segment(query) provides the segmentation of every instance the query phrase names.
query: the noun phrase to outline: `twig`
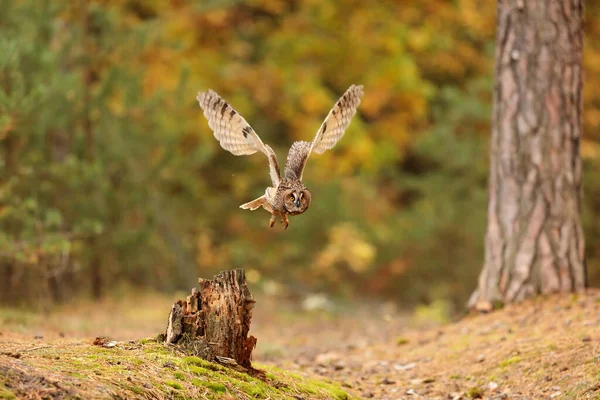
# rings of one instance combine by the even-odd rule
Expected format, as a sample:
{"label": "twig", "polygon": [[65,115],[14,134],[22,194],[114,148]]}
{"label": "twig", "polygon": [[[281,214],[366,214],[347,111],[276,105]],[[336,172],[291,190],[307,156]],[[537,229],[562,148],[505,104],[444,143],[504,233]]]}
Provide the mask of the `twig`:
{"label": "twig", "polygon": [[18,352],[24,352],[33,351],[45,348],[49,348],[52,346],[45,345],[41,345],[43,346],[39,346],[27,349],[21,350]]}

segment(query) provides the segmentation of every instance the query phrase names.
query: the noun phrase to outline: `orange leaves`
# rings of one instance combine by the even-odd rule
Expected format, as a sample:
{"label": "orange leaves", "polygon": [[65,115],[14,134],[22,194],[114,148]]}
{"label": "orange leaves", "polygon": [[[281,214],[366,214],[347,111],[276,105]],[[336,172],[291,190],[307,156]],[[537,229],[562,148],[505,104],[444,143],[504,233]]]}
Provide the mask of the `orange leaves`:
{"label": "orange leaves", "polygon": [[312,115],[317,114],[323,114],[324,117],[331,107],[332,107],[333,103],[330,97],[323,91],[317,90],[304,93],[300,101],[301,109],[307,113]]}
{"label": "orange leaves", "polygon": [[353,272],[358,273],[365,272],[368,268],[376,255],[376,249],[372,244],[365,240],[364,236],[352,223],[342,223],[335,226],[330,230],[328,243],[324,250],[317,255],[314,268],[327,274],[327,270],[332,269],[337,263],[342,263],[348,266]]}

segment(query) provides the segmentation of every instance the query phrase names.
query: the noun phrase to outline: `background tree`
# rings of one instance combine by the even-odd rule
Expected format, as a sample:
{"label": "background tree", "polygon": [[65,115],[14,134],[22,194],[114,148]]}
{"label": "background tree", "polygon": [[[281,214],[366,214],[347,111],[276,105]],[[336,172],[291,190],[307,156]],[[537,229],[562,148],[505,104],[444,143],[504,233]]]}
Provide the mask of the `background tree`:
{"label": "background tree", "polygon": [[582,165],[580,154],[582,127],[582,96],[583,6],[581,1],[541,0],[500,0],[498,6],[497,45],[492,127],[488,217],[485,245],[485,260],[478,287],[471,300],[477,308],[490,309],[492,301],[515,301],[537,293],[580,291],[586,287],[584,236],[581,219],[582,205]]}
{"label": "background tree", "polygon": [[[73,294],[109,294],[112,290],[133,285],[160,290],[187,289],[190,281],[226,268],[246,268],[253,291],[276,287],[295,296],[316,290],[347,297],[357,293],[397,300],[405,304],[443,302],[464,306],[481,270],[487,201],[488,153],[493,76],[496,3],[473,0],[407,0],[400,8],[396,0],[369,2],[353,0],[152,1],[144,0],[91,0],[83,1],[21,0],[1,3],[0,34],[0,297],[3,301],[28,300],[42,305],[71,298]],[[365,95],[358,114],[336,150],[316,159],[305,180],[319,201],[284,233],[264,228],[263,216],[236,208],[264,191],[264,159],[234,157],[222,151],[214,139],[194,98],[199,90],[214,89],[235,106],[283,158],[291,142],[312,137],[332,103],[352,83],[365,84]],[[586,11],[584,118],[586,137],[580,141],[586,191],[583,205],[590,283],[600,282],[600,206],[600,90],[600,6],[600,2],[587,2]]]}

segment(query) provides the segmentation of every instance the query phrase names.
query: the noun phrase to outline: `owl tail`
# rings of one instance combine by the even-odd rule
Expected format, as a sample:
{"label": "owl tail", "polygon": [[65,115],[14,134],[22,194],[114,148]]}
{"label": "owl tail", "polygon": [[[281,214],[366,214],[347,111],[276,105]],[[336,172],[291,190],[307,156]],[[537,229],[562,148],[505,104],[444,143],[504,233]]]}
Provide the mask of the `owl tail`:
{"label": "owl tail", "polygon": [[252,211],[256,210],[262,206],[266,211],[272,212],[272,208],[270,204],[268,202],[266,198],[266,195],[264,195],[260,197],[247,203],[241,205],[240,208],[244,209],[248,209]]}

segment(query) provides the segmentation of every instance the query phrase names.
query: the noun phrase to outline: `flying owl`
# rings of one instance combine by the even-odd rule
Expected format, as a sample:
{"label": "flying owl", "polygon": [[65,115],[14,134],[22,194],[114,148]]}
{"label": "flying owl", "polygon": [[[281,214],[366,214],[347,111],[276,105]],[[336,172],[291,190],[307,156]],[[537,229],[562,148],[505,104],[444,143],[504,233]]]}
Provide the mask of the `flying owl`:
{"label": "flying owl", "polygon": [[260,151],[268,157],[272,187],[267,187],[264,195],[239,207],[243,209],[255,210],[262,206],[271,216],[269,226],[273,227],[277,217],[280,216],[286,230],[289,224],[288,216],[303,214],[310,206],[312,195],[302,181],[303,172],[307,161],[312,152],[320,154],[333,147],[344,134],[357,110],[363,91],[363,85],[351,85],[334,105],[318,130],[312,142],[298,141],[293,143],[289,151],[283,177],[281,175],[276,155],[270,146],[263,143],[259,136],[240,114],[226,101],[213,91],[199,92],[197,98],[211,129],[222,147],[235,155],[248,155]]}

